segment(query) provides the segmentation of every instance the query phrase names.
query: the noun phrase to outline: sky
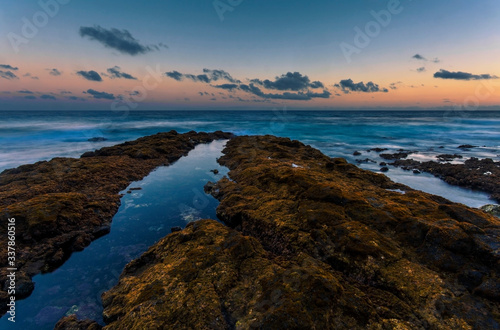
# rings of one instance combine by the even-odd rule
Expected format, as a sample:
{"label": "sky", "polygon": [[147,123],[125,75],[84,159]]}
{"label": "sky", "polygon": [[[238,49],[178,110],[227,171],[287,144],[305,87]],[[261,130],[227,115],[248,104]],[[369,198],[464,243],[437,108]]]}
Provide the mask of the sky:
{"label": "sky", "polygon": [[500,110],[500,2],[496,0],[353,0],[349,1],[331,0],[301,1],[291,0],[152,0],[145,2],[122,0],[0,0],[0,110],[163,110],[246,109],[269,110],[279,108],[312,110],[361,109],[421,109]]}

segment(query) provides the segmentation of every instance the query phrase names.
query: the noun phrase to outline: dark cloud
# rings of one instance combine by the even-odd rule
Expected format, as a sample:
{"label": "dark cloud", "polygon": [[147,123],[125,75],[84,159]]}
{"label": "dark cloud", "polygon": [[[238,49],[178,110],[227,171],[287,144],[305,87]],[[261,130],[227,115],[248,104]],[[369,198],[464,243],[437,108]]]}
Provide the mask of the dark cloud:
{"label": "dark cloud", "polygon": [[87,93],[92,95],[95,99],[107,99],[112,100],[116,99],[114,95],[109,93],[103,92],[99,92],[95,90],[91,89],[89,89],[88,88]]}
{"label": "dark cloud", "polygon": [[204,74],[197,75],[189,74],[183,74],[177,71],[173,71],[165,73],[165,75],[178,81],[185,79],[183,78],[189,79],[195,82],[209,83],[213,81],[226,80],[232,83],[241,83],[241,81],[233,78],[230,74],[223,70],[209,70],[211,69],[203,69]]}
{"label": "dark cloud", "polygon": [[184,75],[181,73],[177,71],[171,71],[173,72],[169,72],[165,73],[166,75],[167,76],[174,79],[178,81],[180,81],[182,80]]}
{"label": "dark cloud", "polygon": [[419,54],[415,54],[415,55],[411,57],[414,59],[424,61],[430,61],[434,63],[438,63],[441,61],[437,58],[435,58],[431,60],[429,60],[425,57]]}
{"label": "dark cloud", "polygon": [[0,70],[0,78],[9,79],[7,80],[19,79],[13,72],[9,71],[4,71]]}
{"label": "dark cloud", "polygon": [[41,99],[50,100],[56,100],[56,97],[55,97],[51,95],[45,94],[40,96]]}
{"label": "dark cloud", "polygon": [[68,94],[72,94],[72,92],[70,91],[63,90],[62,89],[61,94],[65,95]]}
{"label": "dark cloud", "polygon": [[23,98],[27,99],[32,100],[36,99],[36,97],[32,95],[28,95]]}
{"label": "dark cloud", "polygon": [[[238,88],[240,86],[237,84],[223,84],[219,85],[214,85],[213,87],[227,90],[231,91]],[[201,93],[199,94],[203,95],[203,93]]]}
{"label": "dark cloud", "polygon": [[55,76],[59,76],[63,73],[58,70],[59,69],[54,68],[52,69],[46,69],[48,70],[50,75]]}
{"label": "dark cloud", "polygon": [[494,75],[487,74],[483,74],[477,75],[469,73],[463,72],[452,72],[445,70],[442,69],[434,74],[434,78],[448,79],[459,80],[479,80],[498,79],[498,77]]}
{"label": "dark cloud", "polygon": [[269,80],[265,80],[255,79],[251,80],[252,83],[260,85],[267,89],[277,90],[284,91],[302,91],[306,90],[310,88],[324,88],[324,86],[321,82],[317,81],[311,82],[308,76],[305,76],[298,72],[289,72],[281,76],[276,77],[274,81]]}
{"label": "dark cloud", "polygon": [[304,92],[300,92],[294,93],[286,92],[282,94],[268,93],[264,93],[261,89],[257,87],[252,83],[249,85],[244,84],[240,85],[240,89],[244,91],[266,99],[271,99],[294,100],[300,100],[307,101],[313,98],[329,98],[332,94],[326,90],[321,93],[315,93],[310,91]]}
{"label": "dark cloud", "polygon": [[426,72],[426,68],[424,67],[419,67],[421,68],[417,68],[416,71],[420,73],[425,72]]}
{"label": "dark cloud", "polygon": [[335,87],[341,88],[344,93],[357,92],[364,92],[368,93],[373,92],[388,92],[388,89],[384,88],[380,88],[378,84],[375,84],[371,81],[365,84],[363,82],[355,83],[354,83],[352,79],[347,79],[345,80],[341,80],[340,83],[335,85]]}
{"label": "dark cloud", "polygon": [[121,72],[120,69],[121,71],[120,67],[116,66],[115,67],[107,69],[108,74],[109,72],[110,78],[120,78],[133,80],[137,80],[137,78],[127,73]]}
{"label": "dark cloud", "polygon": [[[225,84],[211,85],[212,87],[230,91],[239,90],[264,99],[301,100],[310,100],[314,98],[329,98],[332,94],[325,89],[323,83],[316,81],[311,82],[310,78],[298,72],[289,72],[278,77],[273,81],[256,79],[250,80],[250,84],[242,84],[240,80],[234,78],[227,72],[223,70],[217,70],[203,69],[204,74],[198,75],[188,74],[184,74],[177,71],[166,72],[165,75],[178,81],[185,79],[189,79],[196,82],[200,82],[209,84],[214,81],[223,80],[230,82]],[[267,93],[262,91],[260,87],[271,90],[288,91],[283,93]],[[323,88],[323,92],[314,92],[310,90],[319,88]],[[207,92],[199,92],[200,96],[209,95]],[[289,91],[297,92],[296,93],[288,92]]]}
{"label": "dark cloud", "polygon": [[117,50],[122,53],[134,56],[158,50],[162,47],[166,48],[166,45],[162,44],[154,45],[144,45],[134,38],[128,30],[121,30],[114,28],[106,29],[98,25],[91,27],[80,27],[80,35],[83,37],[88,37],[91,39],[99,42],[106,47]]}
{"label": "dark cloud", "polygon": [[68,99],[78,101],[87,101],[84,99],[79,97],[73,96],[69,96]]}
{"label": "dark cloud", "polygon": [[18,92],[18,93],[27,94],[35,94],[31,91],[27,90],[21,90],[19,91]]}
{"label": "dark cloud", "polygon": [[6,64],[0,64],[0,69],[4,69],[8,70],[17,71],[18,69],[18,67],[14,67],[10,65]]}
{"label": "dark cloud", "polygon": [[96,71],[90,70],[92,71],[78,71],[77,74],[90,81],[102,82],[102,77]]}

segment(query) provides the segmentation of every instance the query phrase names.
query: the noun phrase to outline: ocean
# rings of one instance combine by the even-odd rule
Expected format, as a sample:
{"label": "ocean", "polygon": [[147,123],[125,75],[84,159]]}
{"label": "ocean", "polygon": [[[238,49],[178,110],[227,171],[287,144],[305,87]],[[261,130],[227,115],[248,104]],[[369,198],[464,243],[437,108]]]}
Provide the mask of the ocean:
{"label": "ocean", "polygon": [[[459,153],[467,157],[491,158],[500,161],[500,112],[347,112],[296,111],[277,110],[268,112],[256,111],[186,111],[118,113],[108,112],[0,112],[0,171],[20,165],[58,157],[77,157],[85,152],[160,132],[175,130],[179,132],[224,130],[240,135],[269,134],[297,139],[318,149],[332,157],[343,157],[357,165],[356,159],[370,158],[378,162],[382,161],[377,153],[366,151],[372,148],[387,148],[390,153],[402,148],[419,152],[411,157],[421,160],[432,159],[438,154]],[[228,171],[216,163],[226,142],[217,141],[210,144],[199,146],[171,166],[159,168],[139,182],[133,183],[129,186],[142,188],[124,196],[119,210],[113,219],[111,233],[95,241],[82,252],[74,253],[66,263],[53,273],[34,276],[35,290],[30,297],[17,303],[18,322],[13,326],[3,317],[0,321],[0,328],[29,329],[51,329],[60,317],[74,312],[81,318],[91,318],[102,322],[101,313],[100,294],[117,283],[119,274],[127,263],[141,254],[150,246],[169,233],[172,226],[184,226],[191,221],[204,218],[215,218],[216,200],[203,193],[203,186],[209,180],[216,181]],[[416,174],[391,167],[386,174],[395,181],[474,207],[492,203],[487,194],[451,186],[428,174]],[[380,166],[374,163],[362,163],[360,167],[379,173]],[[456,148],[464,143],[480,146],[465,152]],[[105,141],[89,142],[94,137],[105,138]],[[220,175],[213,174],[210,169],[219,169]],[[360,156],[353,156],[354,151],[362,152]]]}

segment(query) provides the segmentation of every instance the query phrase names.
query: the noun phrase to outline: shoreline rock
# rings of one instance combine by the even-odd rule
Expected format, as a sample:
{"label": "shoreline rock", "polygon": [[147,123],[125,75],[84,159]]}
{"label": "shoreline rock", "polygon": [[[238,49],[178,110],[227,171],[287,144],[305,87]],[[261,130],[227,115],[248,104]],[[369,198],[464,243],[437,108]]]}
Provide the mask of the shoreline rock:
{"label": "shoreline rock", "polygon": [[272,328],[399,329],[422,328],[451,329],[492,329],[500,327],[499,285],[500,257],[500,220],[486,213],[393,182],[384,175],[362,170],[340,158],[331,158],[297,141],[269,136],[235,137],[228,142],[218,163],[230,169],[229,176],[205,187],[221,201],[216,214],[228,227],[210,219],[190,223],[184,230],[168,235],[140,257],[127,265],[117,286],[103,294],[104,314],[108,329],[149,327],[154,328]]}
{"label": "shoreline rock", "polygon": [[429,173],[441,179],[449,184],[483,192],[489,193],[491,199],[500,202],[500,162],[494,162],[491,158],[480,159],[473,157],[460,164],[441,163],[433,161],[421,162],[410,159],[398,159],[388,165],[390,165],[408,170],[417,170]]}
{"label": "shoreline rock", "polygon": [[[158,166],[170,164],[185,155],[198,144],[234,137],[230,132],[201,133],[191,132],[179,135],[175,130],[142,138],[111,147],[107,147],[83,154],[80,159],[66,158],[57,158],[3,171],[0,175],[0,216],[3,222],[12,217],[16,219],[16,257],[17,276],[22,278],[22,292],[18,292],[17,298],[21,299],[30,295],[33,289],[32,277],[37,274],[52,271],[64,263],[74,251],[82,250],[97,238],[109,232],[110,223],[120,204],[120,192],[133,182],[142,179]],[[6,226],[1,229],[4,234],[0,238],[0,274],[2,281],[0,295],[0,315],[6,313],[8,296],[6,290],[7,241]]]}

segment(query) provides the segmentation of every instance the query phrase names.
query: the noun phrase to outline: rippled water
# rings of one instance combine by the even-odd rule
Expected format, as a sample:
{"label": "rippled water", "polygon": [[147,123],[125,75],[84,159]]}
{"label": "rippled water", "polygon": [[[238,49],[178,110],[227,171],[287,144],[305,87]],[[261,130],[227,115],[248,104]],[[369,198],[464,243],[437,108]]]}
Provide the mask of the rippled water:
{"label": "rippled water", "polygon": [[[180,132],[221,130],[234,132],[239,135],[254,134],[271,134],[300,140],[317,148],[332,157],[343,157],[355,164],[355,157],[351,154],[357,150],[363,153],[361,157],[382,161],[375,153],[368,153],[364,150],[376,147],[388,148],[390,152],[400,148],[420,151],[412,156],[421,160],[435,159],[436,155],[446,153],[460,153],[467,157],[491,158],[500,161],[500,112],[436,112],[382,111],[378,112],[346,111],[296,111],[276,110],[271,111],[203,111],[135,112],[84,112],[78,111],[54,112],[0,112],[0,170],[55,157],[77,157],[84,152],[163,131],[176,130]],[[443,196],[454,201],[477,207],[491,202],[486,194],[449,186],[427,174],[417,176],[393,168],[386,174],[394,180],[425,191]],[[456,148],[464,143],[480,146],[465,152]],[[378,171],[381,167],[371,164],[360,164],[362,168]],[[88,142],[92,137],[104,137],[109,140],[102,142]]]}

